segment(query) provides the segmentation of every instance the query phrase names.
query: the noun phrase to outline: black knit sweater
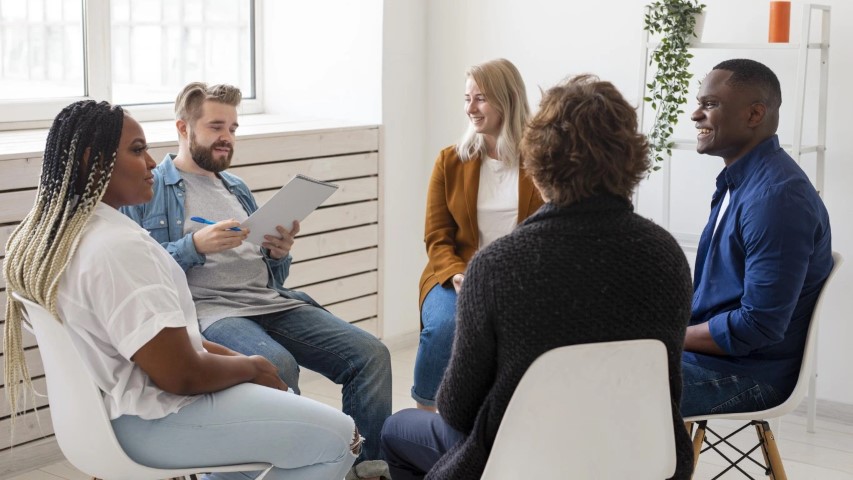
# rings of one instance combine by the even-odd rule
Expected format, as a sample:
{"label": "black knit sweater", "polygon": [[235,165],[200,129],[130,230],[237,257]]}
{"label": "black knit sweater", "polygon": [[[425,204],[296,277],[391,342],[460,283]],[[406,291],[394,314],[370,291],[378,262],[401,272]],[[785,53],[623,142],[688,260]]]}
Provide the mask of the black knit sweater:
{"label": "black knit sweater", "polygon": [[668,351],[673,420],[678,460],[675,479],[689,479],[693,468],[691,444],[679,412],[681,389],[681,357],[686,326],[690,314],[692,287],[688,262],[673,237],[662,228],[635,214],[627,199],[609,195],[600,195],[563,208],[548,203],[511,233],[479,252],[471,261],[457,305],[457,330],[450,362],[437,396],[438,409],[447,423],[468,436],[451,450],[428,472],[427,479],[463,480],[480,478],[508,403],[525,370],[539,356],[550,349],[573,344],[648,338],[662,340]]}

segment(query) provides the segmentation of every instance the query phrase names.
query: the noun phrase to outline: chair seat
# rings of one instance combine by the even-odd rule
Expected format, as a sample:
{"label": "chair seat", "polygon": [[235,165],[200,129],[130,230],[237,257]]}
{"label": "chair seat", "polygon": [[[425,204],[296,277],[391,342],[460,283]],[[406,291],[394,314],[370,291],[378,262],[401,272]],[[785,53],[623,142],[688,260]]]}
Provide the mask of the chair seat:
{"label": "chair seat", "polygon": [[[685,423],[691,426],[695,424],[697,428],[693,435],[694,451],[694,464],[698,463],[701,452],[714,449],[730,464],[724,471],[734,468],[740,469],[737,464],[748,459],[765,468],[771,480],[783,480],[787,479],[773,432],[767,420],[779,418],[791,412],[799,406],[808,391],[816,370],[817,332],[824,311],[828,289],[844,259],[838,252],[832,252],[834,265],[822,288],[815,305],[808,329],[800,370],[795,387],[787,399],[778,406],[759,411],[700,415],[684,418]],[[754,426],[758,439],[758,444],[755,449],[761,449],[765,463],[760,463],[730,443],[728,439],[748,426]],[[726,436],[719,435],[706,425],[709,421],[718,419],[748,421],[747,425]],[[719,444],[725,444],[741,454],[738,459],[729,459],[718,450]],[[718,440],[712,442],[707,439],[706,431],[716,435]]]}

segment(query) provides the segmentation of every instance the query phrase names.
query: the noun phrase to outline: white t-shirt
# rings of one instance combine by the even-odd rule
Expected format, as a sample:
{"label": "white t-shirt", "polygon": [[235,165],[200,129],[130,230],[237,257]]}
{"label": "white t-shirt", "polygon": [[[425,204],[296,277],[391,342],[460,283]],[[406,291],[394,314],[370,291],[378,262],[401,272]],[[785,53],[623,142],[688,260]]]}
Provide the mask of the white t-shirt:
{"label": "white t-shirt", "polygon": [[161,418],[196,400],[196,396],[175,395],[159,389],[142,369],[129,359],[165,327],[186,328],[193,346],[199,351],[203,350],[195,309],[182,269],[146,231],[115,209],[99,202],[83,233],[77,250],[62,276],[58,289],[58,311],[77,349],[104,395],[105,404],[111,420],[123,415],[136,415],[144,419]]}
{"label": "white t-shirt", "polygon": [[477,205],[477,219],[480,249],[497,239],[511,232],[517,224],[518,210],[518,193],[519,171],[518,167],[512,167],[499,160],[488,158],[481,163]]}

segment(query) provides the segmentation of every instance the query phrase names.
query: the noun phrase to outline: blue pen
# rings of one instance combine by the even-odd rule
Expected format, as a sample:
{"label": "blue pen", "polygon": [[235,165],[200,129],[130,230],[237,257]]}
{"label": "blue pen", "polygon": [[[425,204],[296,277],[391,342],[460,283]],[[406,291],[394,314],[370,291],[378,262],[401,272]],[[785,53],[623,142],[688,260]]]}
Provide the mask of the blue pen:
{"label": "blue pen", "polygon": [[[217,223],[207,219],[200,217],[194,216],[190,218],[190,220],[195,222],[209,225],[213,225]],[[240,231],[242,230],[238,227],[232,227],[228,230],[236,231]]]}

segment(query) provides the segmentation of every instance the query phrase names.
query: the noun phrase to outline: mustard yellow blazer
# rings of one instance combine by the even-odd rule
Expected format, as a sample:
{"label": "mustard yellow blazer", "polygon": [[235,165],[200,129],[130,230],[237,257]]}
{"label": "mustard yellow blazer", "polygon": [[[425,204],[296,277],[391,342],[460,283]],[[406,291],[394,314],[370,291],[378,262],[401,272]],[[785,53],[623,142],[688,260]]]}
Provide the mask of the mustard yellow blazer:
{"label": "mustard yellow blazer", "polygon": [[[468,263],[478,249],[479,242],[477,218],[477,206],[481,161],[478,157],[463,163],[455,151],[455,145],[442,150],[436,160],[428,189],[424,239],[429,260],[420,279],[420,306],[431,289],[437,284],[448,282],[455,274],[464,272]],[[519,176],[518,205],[518,224],[542,206],[543,201],[529,176],[521,169]]]}

